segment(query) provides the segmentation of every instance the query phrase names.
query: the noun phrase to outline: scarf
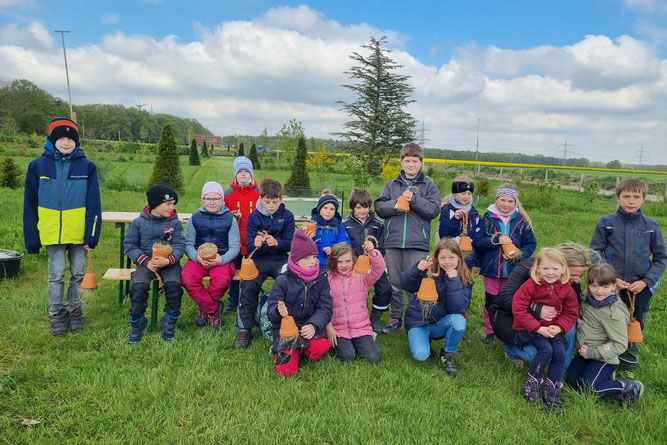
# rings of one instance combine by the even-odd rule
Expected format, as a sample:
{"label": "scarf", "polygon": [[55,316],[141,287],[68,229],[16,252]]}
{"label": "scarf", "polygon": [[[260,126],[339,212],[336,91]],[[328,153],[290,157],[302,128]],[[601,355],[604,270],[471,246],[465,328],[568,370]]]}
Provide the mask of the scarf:
{"label": "scarf", "polygon": [[603,300],[597,300],[589,294],[586,297],[589,304],[595,308],[599,308],[607,306],[613,304],[618,300],[618,296],[614,290],[610,295]]}
{"label": "scarf", "polygon": [[466,211],[464,212],[469,213],[472,207],[472,201],[466,205],[461,204],[455,199],[454,195],[450,195],[449,201],[450,205],[456,209],[460,209]]}
{"label": "scarf", "polygon": [[289,269],[305,282],[310,282],[314,280],[318,276],[320,271],[317,265],[310,269],[306,269],[299,266],[294,262],[293,262],[291,255],[288,259],[288,265]]}

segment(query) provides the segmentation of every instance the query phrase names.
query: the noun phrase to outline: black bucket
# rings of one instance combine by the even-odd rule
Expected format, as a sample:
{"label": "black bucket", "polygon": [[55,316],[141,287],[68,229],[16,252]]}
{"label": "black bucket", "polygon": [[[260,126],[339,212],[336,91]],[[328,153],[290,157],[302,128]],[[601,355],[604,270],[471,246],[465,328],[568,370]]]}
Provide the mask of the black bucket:
{"label": "black bucket", "polygon": [[11,278],[15,278],[19,275],[20,262],[24,254],[13,251],[8,250],[0,249],[0,279]]}

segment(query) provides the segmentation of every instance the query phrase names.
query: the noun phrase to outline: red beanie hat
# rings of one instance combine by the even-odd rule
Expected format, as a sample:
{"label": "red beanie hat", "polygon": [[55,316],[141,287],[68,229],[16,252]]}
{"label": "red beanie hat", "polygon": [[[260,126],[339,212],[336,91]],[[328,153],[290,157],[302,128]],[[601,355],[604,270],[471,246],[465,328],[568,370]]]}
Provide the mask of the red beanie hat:
{"label": "red beanie hat", "polygon": [[290,255],[293,262],[296,263],[300,260],[310,255],[317,255],[318,253],[317,247],[311,238],[307,236],[304,230],[300,229],[296,230],[291,244],[291,253]]}

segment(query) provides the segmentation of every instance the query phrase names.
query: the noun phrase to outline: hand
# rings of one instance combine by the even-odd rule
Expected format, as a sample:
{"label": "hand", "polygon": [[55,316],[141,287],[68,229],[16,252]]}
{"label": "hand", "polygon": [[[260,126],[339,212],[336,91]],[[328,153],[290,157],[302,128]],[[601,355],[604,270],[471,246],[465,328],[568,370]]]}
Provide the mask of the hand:
{"label": "hand", "polygon": [[242,215],[240,211],[238,210],[234,210],[230,212],[234,215],[234,217],[237,219],[241,219]]}
{"label": "hand", "polygon": [[555,336],[551,334],[547,327],[543,326],[541,326],[537,331],[537,333],[547,338],[552,338]]}
{"label": "hand", "polygon": [[273,236],[269,235],[265,238],[265,240],[267,245],[271,247],[273,247],[278,246],[278,242]]}
{"label": "hand", "polygon": [[544,305],[541,310],[540,317],[541,319],[546,321],[550,321],[556,317],[557,313],[557,312],[554,307],[550,306]]}
{"label": "hand", "polygon": [[367,255],[369,255],[374,252],[375,247],[372,241],[370,240],[366,240],[363,245],[362,247]]}
{"label": "hand", "polygon": [[315,328],[312,324],[308,323],[301,328],[300,333],[303,338],[308,339],[312,339],[315,334]]}
{"label": "hand", "polygon": [[639,293],[645,289],[647,285],[644,281],[640,280],[638,280],[629,285],[627,289],[628,291],[636,294]]}
{"label": "hand", "polygon": [[254,244],[256,248],[260,248],[262,245],[264,241],[264,237],[261,235],[257,235],[254,241]]}
{"label": "hand", "polygon": [[459,219],[464,218],[462,217],[468,213],[465,210],[459,209],[455,211],[454,216],[457,219]]}
{"label": "hand", "polygon": [[222,264],[222,257],[218,254],[216,254],[216,257],[212,259],[207,260],[203,260],[202,261],[200,257],[198,257],[199,262],[206,268],[209,269],[212,267],[214,267]]}
{"label": "hand", "polygon": [[[170,261],[166,258],[162,257],[154,257],[156,258],[151,258],[151,261],[150,259],[147,267],[148,267],[150,271],[156,272],[157,270],[169,265]],[[153,268],[150,267],[152,266]]]}
{"label": "hand", "polygon": [[281,317],[285,317],[289,315],[286,306],[283,301],[279,301],[277,307],[277,309]]}
{"label": "hand", "polygon": [[87,245],[83,245],[83,246],[86,251],[90,251],[93,249],[90,246],[86,244]]}
{"label": "hand", "polygon": [[446,276],[450,278],[457,277],[458,277],[458,272],[456,268],[447,268],[449,269],[445,269]]}
{"label": "hand", "polygon": [[512,242],[511,238],[505,235],[501,235],[498,240],[500,244],[511,244]]}
{"label": "hand", "polygon": [[620,289],[628,289],[628,288],[630,285],[631,284],[619,278],[616,279],[616,284],[619,290]]}
{"label": "hand", "polygon": [[552,337],[554,337],[562,332],[562,330],[559,326],[555,325],[549,325],[547,329],[552,335]]}
{"label": "hand", "polygon": [[428,259],[430,260],[422,260],[418,262],[417,267],[421,272],[425,271],[433,264],[432,260]]}
{"label": "hand", "polygon": [[328,339],[334,348],[337,346],[337,333],[336,331],[331,324],[332,323],[329,323],[326,328],[327,336]]}
{"label": "hand", "polygon": [[321,249],[328,255],[332,254],[331,253],[332,248],[328,246]]}
{"label": "hand", "polygon": [[588,348],[586,345],[582,345],[579,349],[578,351],[580,355],[584,358],[587,358],[587,352],[586,352]]}
{"label": "hand", "polygon": [[402,193],[402,196],[406,197],[408,201],[410,201],[414,194],[409,190],[407,190]]}

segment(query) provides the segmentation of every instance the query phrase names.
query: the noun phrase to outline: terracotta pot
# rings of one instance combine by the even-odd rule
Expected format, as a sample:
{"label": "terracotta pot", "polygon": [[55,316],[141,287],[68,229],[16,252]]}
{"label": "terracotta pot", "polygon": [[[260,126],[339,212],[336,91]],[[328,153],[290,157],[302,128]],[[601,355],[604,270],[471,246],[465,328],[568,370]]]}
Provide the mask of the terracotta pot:
{"label": "terracotta pot", "polygon": [[86,274],[85,274],[80,286],[83,289],[98,289],[98,283],[96,274],[92,272],[91,252],[89,250],[88,255],[88,269]]}
{"label": "terracotta pot", "polygon": [[252,259],[247,258],[242,260],[242,263],[239,276],[240,276],[241,280],[252,280],[258,277],[259,273],[257,267]]}
{"label": "terracotta pot", "polygon": [[167,257],[173,252],[173,247],[167,244],[159,244],[157,243],[152,245],[152,257],[162,257],[166,258]]}
{"label": "terracotta pot", "polygon": [[424,278],[421,282],[419,289],[417,293],[417,297],[422,301],[430,302],[437,301],[438,297],[437,292],[435,280],[432,278]]}
{"label": "terracotta pot", "polygon": [[363,254],[358,257],[354,267],[354,271],[359,274],[364,275],[370,273],[371,269],[370,260],[367,255]]}
{"label": "terracotta pot", "polygon": [[197,250],[198,255],[201,259],[206,260],[211,260],[217,257],[218,249],[214,243],[207,242],[202,244],[201,244]]}
{"label": "terracotta pot", "polygon": [[464,252],[469,252],[473,250],[471,239],[468,235],[461,235],[459,239],[459,245],[460,249]]}
{"label": "terracotta pot", "polygon": [[397,210],[401,212],[407,212],[410,210],[410,206],[409,201],[405,196],[401,195],[398,198],[394,207]]}
{"label": "terracotta pot", "polygon": [[632,320],[628,325],[628,341],[632,343],[639,343],[643,342],[643,336],[640,323],[636,320]]}
{"label": "terracotta pot", "polygon": [[508,244],[502,244],[502,249],[505,256],[511,258],[516,258],[521,255],[521,251],[512,243]]}
{"label": "terracotta pot", "polygon": [[316,234],[316,224],[315,222],[311,222],[307,224],[306,225],[304,231],[310,238],[314,238]]}
{"label": "terracotta pot", "polygon": [[295,337],[299,335],[299,331],[297,326],[292,316],[289,315],[282,318],[281,323],[280,332],[280,336],[284,338],[290,338]]}

